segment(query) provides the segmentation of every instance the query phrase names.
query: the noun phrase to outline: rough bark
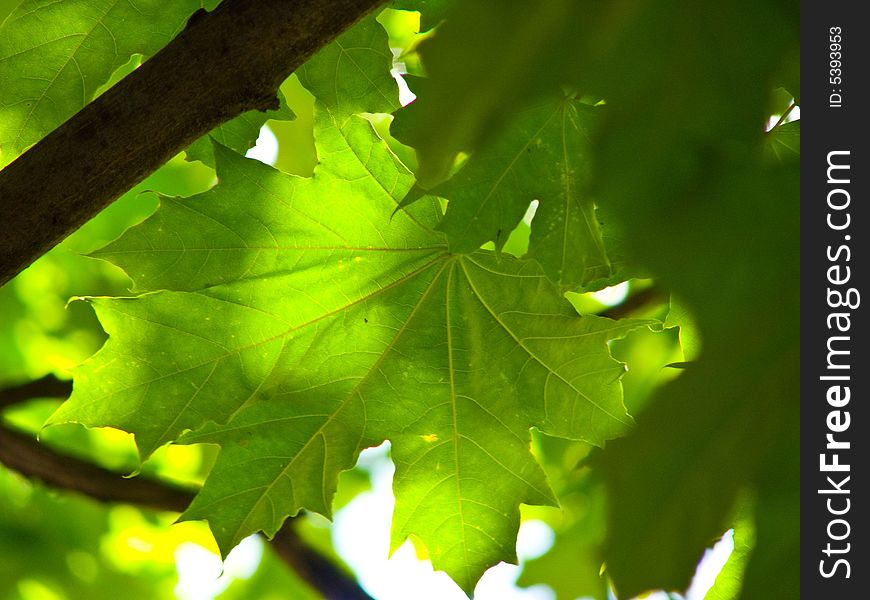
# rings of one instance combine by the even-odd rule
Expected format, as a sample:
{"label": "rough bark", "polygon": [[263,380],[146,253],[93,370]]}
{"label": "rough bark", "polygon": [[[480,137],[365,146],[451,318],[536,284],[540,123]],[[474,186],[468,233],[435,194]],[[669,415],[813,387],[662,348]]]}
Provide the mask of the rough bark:
{"label": "rough bark", "polygon": [[0,286],[11,278],[188,145],[217,126],[249,110],[277,108],[277,89],[281,82],[314,53],[384,0],[225,0],[212,13],[196,12],[183,32],[148,61],[0,171]]}

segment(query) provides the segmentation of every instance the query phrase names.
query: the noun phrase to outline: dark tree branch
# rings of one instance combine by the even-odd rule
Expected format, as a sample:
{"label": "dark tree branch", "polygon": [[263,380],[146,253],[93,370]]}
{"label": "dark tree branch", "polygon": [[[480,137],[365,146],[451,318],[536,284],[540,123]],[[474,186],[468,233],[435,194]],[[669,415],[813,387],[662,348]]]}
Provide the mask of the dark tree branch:
{"label": "dark tree branch", "polygon": [[211,13],[197,14],[182,33],[159,52],[0,172],[0,286],[11,278],[184,148],[222,123],[249,110],[277,108],[277,90],[282,81],[314,53],[384,1],[377,0],[225,0]]}
{"label": "dark tree branch", "polygon": [[66,398],[72,393],[72,382],[60,380],[52,375],[47,375],[40,379],[28,382],[18,386],[0,390],[0,410],[5,408],[31,399],[44,398]]}
{"label": "dark tree branch", "polygon": [[637,312],[668,300],[668,294],[657,287],[649,287],[629,296],[620,304],[606,309],[598,313],[598,316],[609,318],[614,320],[628,318]]}
{"label": "dark tree branch", "polygon": [[[327,599],[366,600],[373,600],[353,579],[345,575],[341,576],[335,574],[338,570],[334,563],[320,554],[311,550],[289,525],[285,523],[272,540],[273,547],[282,559],[305,581],[318,580],[317,588]],[[329,576],[323,575],[330,572]]]}
{"label": "dark tree branch", "polygon": [[[118,502],[134,504],[165,511],[184,512],[198,490],[142,477],[126,478],[116,473],[85,461],[56,452],[29,436],[0,425],[0,463],[31,479],[38,480],[49,486],[80,493],[103,502]],[[356,581],[299,537],[294,528],[295,519],[290,518],[274,538],[271,546],[288,566],[328,600],[372,600]],[[49,376],[30,383],[0,391],[0,409],[31,399],[46,397],[66,397],[71,391],[71,384]]]}
{"label": "dark tree branch", "polygon": [[141,477],[125,478],[113,472],[85,461],[56,453],[31,437],[0,425],[0,462],[27,477],[41,481],[50,486],[81,493],[103,502],[126,502],[168,511],[183,512],[191,502],[196,491],[158,482]]}

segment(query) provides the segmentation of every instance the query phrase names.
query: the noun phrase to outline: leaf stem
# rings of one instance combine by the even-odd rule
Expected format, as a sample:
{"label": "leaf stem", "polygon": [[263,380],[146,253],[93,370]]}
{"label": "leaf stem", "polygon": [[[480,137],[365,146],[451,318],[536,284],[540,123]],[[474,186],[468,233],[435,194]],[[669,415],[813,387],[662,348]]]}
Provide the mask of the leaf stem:
{"label": "leaf stem", "polygon": [[780,117],[776,124],[768,131],[772,131],[778,127],[783,124],[789,115],[797,105],[795,101],[793,101]]}

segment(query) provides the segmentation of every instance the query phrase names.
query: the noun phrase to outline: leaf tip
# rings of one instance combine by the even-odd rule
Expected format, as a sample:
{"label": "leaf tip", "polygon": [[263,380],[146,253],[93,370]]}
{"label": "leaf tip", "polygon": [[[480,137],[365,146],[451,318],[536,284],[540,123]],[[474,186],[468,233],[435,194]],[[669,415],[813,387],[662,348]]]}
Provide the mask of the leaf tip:
{"label": "leaf tip", "polygon": [[92,297],[88,296],[73,296],[68,299],[64,306],[64,309],[68,309],[71,304],[77,301],[81,301],[89,303]]}

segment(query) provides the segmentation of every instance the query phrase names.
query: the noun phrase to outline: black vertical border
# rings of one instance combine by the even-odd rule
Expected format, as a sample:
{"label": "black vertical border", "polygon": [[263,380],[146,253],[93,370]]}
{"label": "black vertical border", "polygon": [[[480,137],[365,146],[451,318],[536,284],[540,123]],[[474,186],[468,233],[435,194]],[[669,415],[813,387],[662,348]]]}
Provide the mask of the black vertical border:
{"label": "black vertical border", "polygon": [[[870,235],[868,138],[867,123],[870,118],[870,99],[867,81],[870,76],[870,23],[865,2],[828,0],[801,1],[801,400],[801,591],[804,599],[843,600],[870,598],[870,557],[867,525],[868,500],[868,440],[870,433],[868,418],[870,363],[866,350],[870,345],[866,314],[870,308],[870,289],[866,284],[870,261],[867,240]],[[834,436],[836,440],[850,442],[850,448],[838,451],[826,449],[829,413],[836,410],[849,412],[849,429]],[[828,183],[828,154],[834,151],[848,151],[849,184]],[[853,286],[862,296],[856,309],[829,307],[828,288],[845,291]],[[839,355],[839,363],[850,363],[850,369],[828,370],[829,336],[849,336],[849,341],[837,340],[834,345],[851,353],[847,356]],[[841,82],[832,79],[832,28],[841,27]],[[828,387],[837,383],[850,386],[850,402],[838,409],[827,402]],[[848,190],[849,208],[833,212],[828,206],[828,193],[837,188]],[[848,311],[851,325],[848,333],[828,329],[828,314]],[[837,452],[840,463],[849,464],[849,472],[821,472],[820,455],[825,453],[829,464]],[[841,269],[832,273],[842,278],[849,266],[850,281],[838,286],[830,284],[828,269],[838,263]],[[827,223],[829,211],[835,224],[841,223],[848,211],[850,227],[836,232]],[[842,563],[831,577],[823,577],[821,569],[830,572],[839,557],[849,562],[849,578]],[[833,488],[828,475],[849,494],[819,493]],[[849,375],[849,381],[821,380],[822,375]],[[827,505],[829,499],[834,510],[843,510],[849,498],[849,511],[841,515],[832,515]],[[844,245],[850,248],[833,261],[828,258]],[[846,196],[836,191],[833,201],[842,205]],[[829,542],[832,548],[848,552],[825,554]],[[840,541],[829,537],[829,525],[834,536],[849,535]],[[840,154],[834,159],[842,163],[846,155]],[[836,418],[842,427],[843,413]],[[838,106],[834,94],[842,95]],[[842,485],[844,474],[851,478]]]}

